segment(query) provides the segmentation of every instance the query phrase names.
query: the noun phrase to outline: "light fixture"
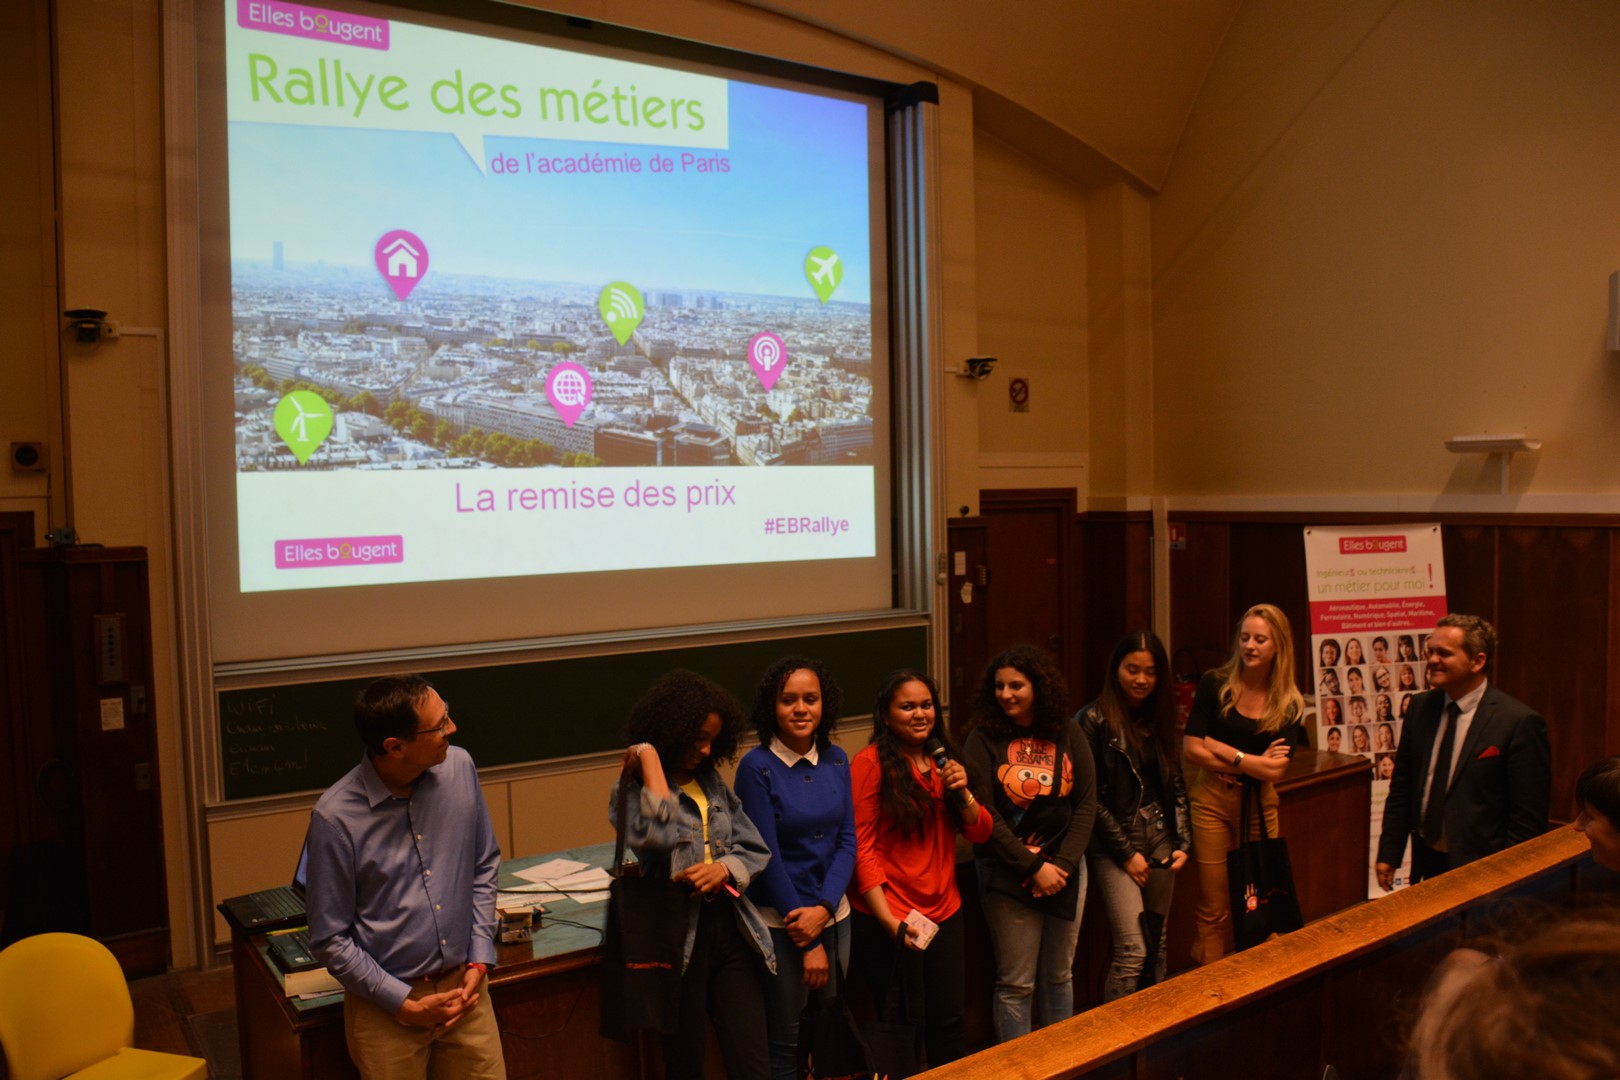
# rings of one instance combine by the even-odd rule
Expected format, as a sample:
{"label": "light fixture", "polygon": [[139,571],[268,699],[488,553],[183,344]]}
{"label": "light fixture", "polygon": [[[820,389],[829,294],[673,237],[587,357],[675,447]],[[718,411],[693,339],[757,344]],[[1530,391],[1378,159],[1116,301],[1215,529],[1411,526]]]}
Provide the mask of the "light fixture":
{"label": "light fixture", "polygon": [[1500,455],[1501,494],[1508,495],[1510,462],[1513,454],[1520,452],[1532,452],[1540,449],[1543,442],[1520,433],[1505,435],[1456,435],[1445,440],[1445,448],[1454,453],[1479,453]]}

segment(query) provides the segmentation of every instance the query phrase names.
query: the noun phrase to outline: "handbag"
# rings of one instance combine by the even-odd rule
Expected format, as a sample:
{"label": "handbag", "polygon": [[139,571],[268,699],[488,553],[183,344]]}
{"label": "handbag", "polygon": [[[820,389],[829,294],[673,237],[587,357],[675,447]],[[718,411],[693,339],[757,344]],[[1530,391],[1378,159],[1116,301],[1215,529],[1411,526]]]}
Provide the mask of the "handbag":
{"label": "handbag", "polygon": [[679,1025],[680,989],[692,891],[667,879],[641,877],[639,865],[625,863],[625,825],[628,813],[629,773],[622,772],[619,781],[616,837],[600,970],[600,1034],[607,1038],[628,1042],[638,1030],[651,1030],[667,1035],[675,1034]]}
{"label": "handbag", "polygon": [[1298,900],[1285,839],[1265,835],[1264,814],[1260,815],[1260,838],[1250,840],[1251,800],[1257,801],[1257,785],[1246,779],[1242,785],[1239,846],[1227,855],[1229,899],[1236,948],[1240,951],[1258,945],[1274,935],[1299,930],[1304,924]]}
{"label": "handbag", "polygon": [[903,967],[906,957],[897,955],[889,989],[877,1019],[863,1025],[861,1030],[867,1047],[871,1075],[879,1080],[903,1080],[922,1071],[922,1059],[919,1050],[919,1027],[906,1012],[901,984],[906,977]]}
{"label": "handbag", "polygon": [[834,938],[827,948],[829,963],[829,993],[806,1008],[800,1021],[800,1053],[807,1063],[809,1077],[813,1080],[831,1080],[835,1078],[860,1078],[866,1080],[875,1074],[869,1063],[868,1047],[849,1010],[846,996],[841,986],[836,941],[839,924],[835,921],[828,932]]}

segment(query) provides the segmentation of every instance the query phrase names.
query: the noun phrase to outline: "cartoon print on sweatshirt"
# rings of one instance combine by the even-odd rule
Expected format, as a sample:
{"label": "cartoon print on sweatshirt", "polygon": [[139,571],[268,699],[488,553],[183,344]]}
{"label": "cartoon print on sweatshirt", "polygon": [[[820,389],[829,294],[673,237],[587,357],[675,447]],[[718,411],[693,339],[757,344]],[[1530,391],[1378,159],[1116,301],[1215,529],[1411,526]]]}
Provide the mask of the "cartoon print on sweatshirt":
{"label": "cartoon print on sweatshirt", "polygon": [[[1056,744],[1047,740],[1027,737],[1013,739],[1007,746],[1007,762],[998,768],[997,775],[1009,799],[1019,808],[1028,809],[1036,797],[1053,793],[1059,757]],[[1062,755],[1061,778],[1056,794],[1067,796],[1073,788],[1073,768],[1068,756]]]}

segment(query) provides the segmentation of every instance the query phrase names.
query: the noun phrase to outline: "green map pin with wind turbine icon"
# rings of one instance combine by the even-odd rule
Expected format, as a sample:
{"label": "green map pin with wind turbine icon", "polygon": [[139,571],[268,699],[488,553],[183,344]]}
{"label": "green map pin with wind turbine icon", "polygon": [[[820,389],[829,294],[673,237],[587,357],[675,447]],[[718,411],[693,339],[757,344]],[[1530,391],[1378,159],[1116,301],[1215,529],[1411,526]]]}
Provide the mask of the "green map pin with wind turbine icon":
{"label": "green map pin with wind turbine icon", "polygon": [[320,395],[306,390],[294,390],[283,396],[275,409],[273,420],[277,432],[301,464],[305,463],[330,433],[334,424],[333,409]]}

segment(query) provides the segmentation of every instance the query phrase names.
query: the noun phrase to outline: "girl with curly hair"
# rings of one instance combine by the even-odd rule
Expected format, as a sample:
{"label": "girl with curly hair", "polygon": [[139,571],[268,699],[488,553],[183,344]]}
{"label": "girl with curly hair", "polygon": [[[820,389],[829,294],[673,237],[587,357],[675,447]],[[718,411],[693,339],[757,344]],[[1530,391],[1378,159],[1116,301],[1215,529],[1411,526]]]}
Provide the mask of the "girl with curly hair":
{"label": "girl with curly hair", "polygon": [[[1090,840],[1096,806],[1096,785],[1091,750],[1075,719],[1068,715],[1066,683],[1053,662],[1039,649],[1020,645],[1008,649],[989,662],[973,704],[973,724],[964,752],[975,795],[994,809],[994,827],[988,841],[975,847],[981,897],[995,952],[996,978],[993,1018],[998,1041],[1003,1042],[1073,1015],[1072,973],[1085,890],[1084,853]],[[1040,981],[1039,1022],[1033,1022],[1036,981]]]}
{"label": "girl with curly hair", "polygon": [[[661,1037],[666,1078],[702,1078],[708,1016],[713,1018],[728,1077],[762,1080],[769,1075],[765,1010],[759,994],[760,964],[774,973],[776,962],[769,929],[744,891],[769,863],[771,854],[737,797],[716,770],[715,761],[734,759],[743,719],[740,707],[727,691],[695,672],[676,669],[660,678],[633,707],[626,730],[633,743],[625,753],[623,782],[629,784],[625,837],[646,876],[662,876],[689,886],[687,935],[684,945],[679,1024],[675,1034]],[[617,827],[618,783],[610,796],[610,818]]]}
{"label": "girl with curly hair", "polygon": [[[967,777],[936,718],[936,688],[927,674],[901,669],[885,678],[874,707],[872,740],[851,763],[857,848],[853,921],[855,967],[881,1009],[897,979],[909,1017],[922,1027],[929,1068],[961,1058],[965,1050],[965,934],[955,874],[956,833],[961,832],[972,842],[983,842],[991,832],[991,814],[969,793]],[[917,927],[906,920],[915,912],[939,926],[931,942],[924,942]],[[949,760],[939,768],[926,749],[931,737],[940,738]]]}
{"label": "girl with curly hair", "polygon": [[[1190,791],[1194,858],[1198,865],[1200,889],[1194,959],[1201,964],[1216,960],[1226,953],[1230,919],[1226,854],[1238,846],[1243,786],[1258,794],[1266,836],[1277,836],[1277,795],[1274,785],[1287,767],[1291,746],[1304,744],[1303,699],[1295,684],[1295,652],[1288,618],[1278,607],[1262,603],[1247,610],[1239,621],[1231,656],[1225,664],[1204,676],[1197,689],[1184,732],[1183,748],[1186,761],[1199,769]],[[1353,697],[1350,712],[1358,720],[1365,716],[1365,701]],[[1359,641],[1350,638],[1346,653],[1353,644],[1359,657]],[[1358,727],[1359,737],[1365,744],[1365,727]],[[1357,753],[1370,748],[1358,744]]]}
{"label": "girl with curly hair", "polygon": [[771,932],[777,963],[776,973],[764,981],[772,1076],[777,1080],[793,1080],[799,1073],[799,1019],[812,995],[829,992],[829,962],[847,968],[850,946],[847,891],[854,873],[856,840],[848,756],[830,741],[842,701],[839,687],[817,660],[788,656],[771,665],[757,685],[751,717],[761,743],[742,758],[734,783],[745,812],[758,828],[773,856],[751,891]]}

